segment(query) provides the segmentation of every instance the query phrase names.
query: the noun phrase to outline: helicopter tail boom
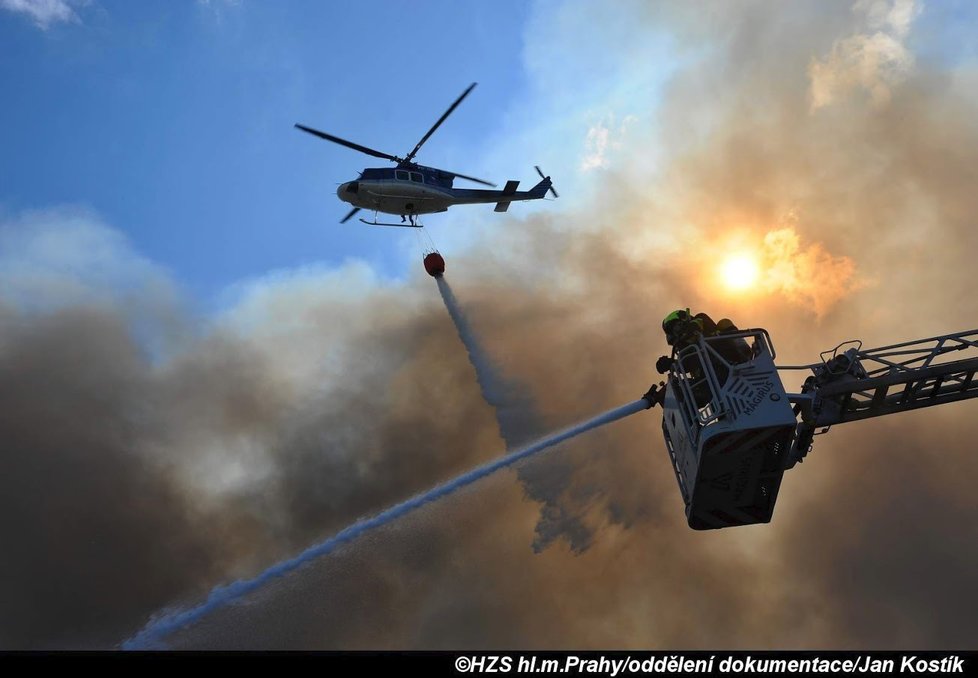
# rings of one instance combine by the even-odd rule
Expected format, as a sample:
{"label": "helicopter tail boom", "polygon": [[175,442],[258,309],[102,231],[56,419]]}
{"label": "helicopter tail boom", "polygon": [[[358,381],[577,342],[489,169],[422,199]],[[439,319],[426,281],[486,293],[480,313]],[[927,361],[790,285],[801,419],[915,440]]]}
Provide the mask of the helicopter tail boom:
{"label": "helicopter tail boom", "polygon": [[[516,190],[519,184],[519,180],[508,180],[502,192],[502,196],[512,195],[516,193]],[[495,205],[494,212],[506,212],[513,201],[502,199]]]}

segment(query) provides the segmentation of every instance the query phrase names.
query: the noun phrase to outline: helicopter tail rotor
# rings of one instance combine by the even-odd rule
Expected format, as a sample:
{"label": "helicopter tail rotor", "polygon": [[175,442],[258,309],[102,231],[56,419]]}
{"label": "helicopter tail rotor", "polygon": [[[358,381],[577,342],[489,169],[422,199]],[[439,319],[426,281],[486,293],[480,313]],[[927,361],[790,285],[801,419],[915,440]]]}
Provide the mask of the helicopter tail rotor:
{"label": "helicopter tail rotor", "polygon": [[[539,166],[534,166],[537,172],[542,179],[546,180],[551,177],[544,175]],[[554,198],[559,198],[559,195],[556,191],[552,186],[547,187],[552,194]]]}

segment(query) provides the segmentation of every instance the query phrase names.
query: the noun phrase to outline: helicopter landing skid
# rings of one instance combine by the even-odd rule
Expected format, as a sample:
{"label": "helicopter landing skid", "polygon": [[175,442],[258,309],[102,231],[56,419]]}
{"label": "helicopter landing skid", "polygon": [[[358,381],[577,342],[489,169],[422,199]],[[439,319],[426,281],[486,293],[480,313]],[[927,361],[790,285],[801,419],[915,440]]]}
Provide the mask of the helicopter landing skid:
{"label": "helicopter landing skid", "polygon": [[418,223],[394,223],[380,222],[375,219],[374,221],[368,221],[362,218],[358,220],[367,225],[395,227],[416,228],[422,228],[424,224]]}

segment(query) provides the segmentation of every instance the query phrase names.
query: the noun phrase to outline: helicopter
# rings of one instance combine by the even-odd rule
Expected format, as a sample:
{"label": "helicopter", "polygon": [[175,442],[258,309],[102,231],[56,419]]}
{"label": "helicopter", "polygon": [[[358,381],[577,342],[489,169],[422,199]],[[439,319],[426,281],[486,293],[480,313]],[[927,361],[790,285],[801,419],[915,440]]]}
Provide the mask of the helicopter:
{"label": "helicopter", "polygon": [[[382,152],[297,123],[296,128],[320,138],[375,157],[392,161],[397,165],[392,168],[368,168],[363,170],[357,179],[340,184],[336,191],[339,199],[354,206],[339,222],[345,223],[363,208],[375,211],[374,221],[359,220],[367,225],[410,227],[421,228],[417,215],[444,212],[451,206],[463,204],[496,203],[495,212],[506,212],[511,202],[542,199],[550,192],[554,198],[559,197],[549,176],[545,176],[538,166],[534,167],[542,180],[527,191],[518,191],[519,180],[509,180],[502,190],[454,188],[453,181],[458,178],[492,187],[497,185],[487,181],[459,173],[421,165],[413,161],[419,150],[475,87],[477,83],[472,83],[450,106],[406,156],[402,157]],[[386,223],[377,221],[377,213],[399,215],[402,223]]]}

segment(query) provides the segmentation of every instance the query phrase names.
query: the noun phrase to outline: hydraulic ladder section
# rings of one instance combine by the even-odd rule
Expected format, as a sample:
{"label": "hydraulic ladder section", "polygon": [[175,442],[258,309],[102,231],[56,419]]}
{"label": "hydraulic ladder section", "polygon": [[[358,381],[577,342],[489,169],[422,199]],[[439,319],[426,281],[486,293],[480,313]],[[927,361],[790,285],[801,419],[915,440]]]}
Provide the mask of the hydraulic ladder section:
{"label": "hydraulic ladder section", "polygon": [[779,367],[780,370],[800,369],[811,370],[812,374],[805,380],[800,393],[787,395],[800,419],[797,425],[795,438],[787,460],[786,469],[803,460],[811,448],[814,435],[827,432],[833,425],[978,397],[978,329],[865,350],[859,341],[846,342],[821,355],[821,363],[797,367]]}

